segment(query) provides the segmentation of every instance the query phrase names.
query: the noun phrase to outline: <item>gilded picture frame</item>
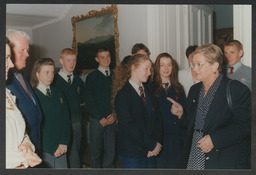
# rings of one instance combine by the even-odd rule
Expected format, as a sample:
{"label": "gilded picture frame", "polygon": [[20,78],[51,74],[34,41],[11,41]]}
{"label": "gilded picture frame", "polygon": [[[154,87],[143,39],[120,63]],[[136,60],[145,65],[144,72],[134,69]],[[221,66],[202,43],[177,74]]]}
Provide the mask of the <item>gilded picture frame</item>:
{"label": "gilded picture frame", "polygon": [[106,48],[110,50],[111,58],[110,68],[113,69],[120,63],[119,56],[119,33],[117,24],[118,10],[117,5],[111,5],[101,9],[100,11],[92,10],[87,13],[87,15],[75,16],[72,17],[71,20],[73,28],[73,41],[72,45],[73,49],[77,52],[77,64],[76,68],[82,73],[87,73],[98,68],[98,64],[95,59],[96,53],[99,48]]}

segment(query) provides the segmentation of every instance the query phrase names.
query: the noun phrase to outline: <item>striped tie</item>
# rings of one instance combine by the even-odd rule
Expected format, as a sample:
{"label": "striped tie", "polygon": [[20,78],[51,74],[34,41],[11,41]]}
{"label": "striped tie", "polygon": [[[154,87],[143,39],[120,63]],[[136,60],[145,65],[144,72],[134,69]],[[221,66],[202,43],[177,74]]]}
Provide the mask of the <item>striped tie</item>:
{"label": "striped tie", "polygon": [[106,77],[110,76],[109,75],[109,73],[107,69],[105,72],[106,73]]}
{"label": "striped tie", "polygon": [[48,87],[46,90],[46,96],[50,97],[51,96],[50,89]]}
{"label": "striped tie", "polygon": [[141,97],[144,103],[146,103],[146,98],[144,94],[144,90],[142,86],[139,86],[140,93],[140,97]]}
{"label": "striped tie", "polygon": [[68,83],[71,84],[71,79],[72,73],[71,75],[67,75],[68,79]]}

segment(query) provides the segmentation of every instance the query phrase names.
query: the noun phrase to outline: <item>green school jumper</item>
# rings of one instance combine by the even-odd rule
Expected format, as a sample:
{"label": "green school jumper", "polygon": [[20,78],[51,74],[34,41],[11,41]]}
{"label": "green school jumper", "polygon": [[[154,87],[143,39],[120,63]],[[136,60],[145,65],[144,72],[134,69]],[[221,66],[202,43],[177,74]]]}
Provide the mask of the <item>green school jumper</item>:
{"label": "green school jumper", "polygon": [[34,91],[38,99],[42,112],[43,116],[41,130],[41,135],[42,151],[54,155],[55,152],[60,144],[67,145],[68,147],[70,140],[70,123],[69,114],[66,102],[63,94],[55,88],[51,86],[51,96],[49,97],[43,94],[40,90],[36,89]]}
{"label": "green school jumper", "polygon": [[71,122],[74,123],[81,122],[82,118],[82,111],[80,105],[82,102],[83,104],[84,87],[83,83],[80,77],[76,75],[75,74],[73,80],[72,84],[70,84],[66,81],[57,73],[54,80],[53,85],[63,92],[67,100],[67,101],[69,108],[71,118]]}
{"label": "green school jumper", "polygon": [[109,77],[107,77],[98,70],[95,70],[87,76],[85,88],[85,103],[86,107],[89,112],[91,117],[98,120],[99,122],[104,116],[105,118],[112,113],[111,97],[112,93],[112,78],[113,73],[111,70],[111,73]]}

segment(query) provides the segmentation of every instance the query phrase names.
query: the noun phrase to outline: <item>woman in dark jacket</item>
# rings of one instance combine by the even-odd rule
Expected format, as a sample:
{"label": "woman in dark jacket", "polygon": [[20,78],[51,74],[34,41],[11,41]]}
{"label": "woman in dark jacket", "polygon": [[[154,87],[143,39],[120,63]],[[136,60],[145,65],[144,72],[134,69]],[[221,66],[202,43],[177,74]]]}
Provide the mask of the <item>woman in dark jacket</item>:
{"label": "woman in dark jacket", "polygon": [[235,80],[230,83],[231,98],[233,110],[228,107],[226,87],[229,79],[220,74],[221,69],[221,65],[223,61],[223,55],[221,50],[218,46],[211,44],[205,44],[198,48],[197,48],[193,57],[192,67],[196,73],[196,78],[201,81],[201,82],[191,87],[187,101],[188,108],[184,112],[181,105],[169,98],[169,99],[173,104],[171,110],[172,113],[180,118],[179,123],[188,127],[188,136],[185,148],[184,158],[181,165],[182,165],[188,169],[241,169],[250,168],[250,152],[251,108],[251,94],[249,89],[241,83]]}

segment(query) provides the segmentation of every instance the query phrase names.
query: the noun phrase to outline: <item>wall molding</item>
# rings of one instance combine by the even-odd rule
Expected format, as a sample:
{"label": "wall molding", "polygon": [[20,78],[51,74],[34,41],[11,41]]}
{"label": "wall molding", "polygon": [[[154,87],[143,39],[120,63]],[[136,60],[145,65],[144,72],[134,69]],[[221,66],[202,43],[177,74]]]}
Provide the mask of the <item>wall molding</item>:
{"label": "wall molding", "polygon": [[62,21],[65,17],[69,11],[72,7],[72,5],[65,5],[65,8],[62,14],[62,15],[57,18],[49,20],[43,23],[36,25],[30,28],[32,29],[32,30],[40,28],[48,25]]}

